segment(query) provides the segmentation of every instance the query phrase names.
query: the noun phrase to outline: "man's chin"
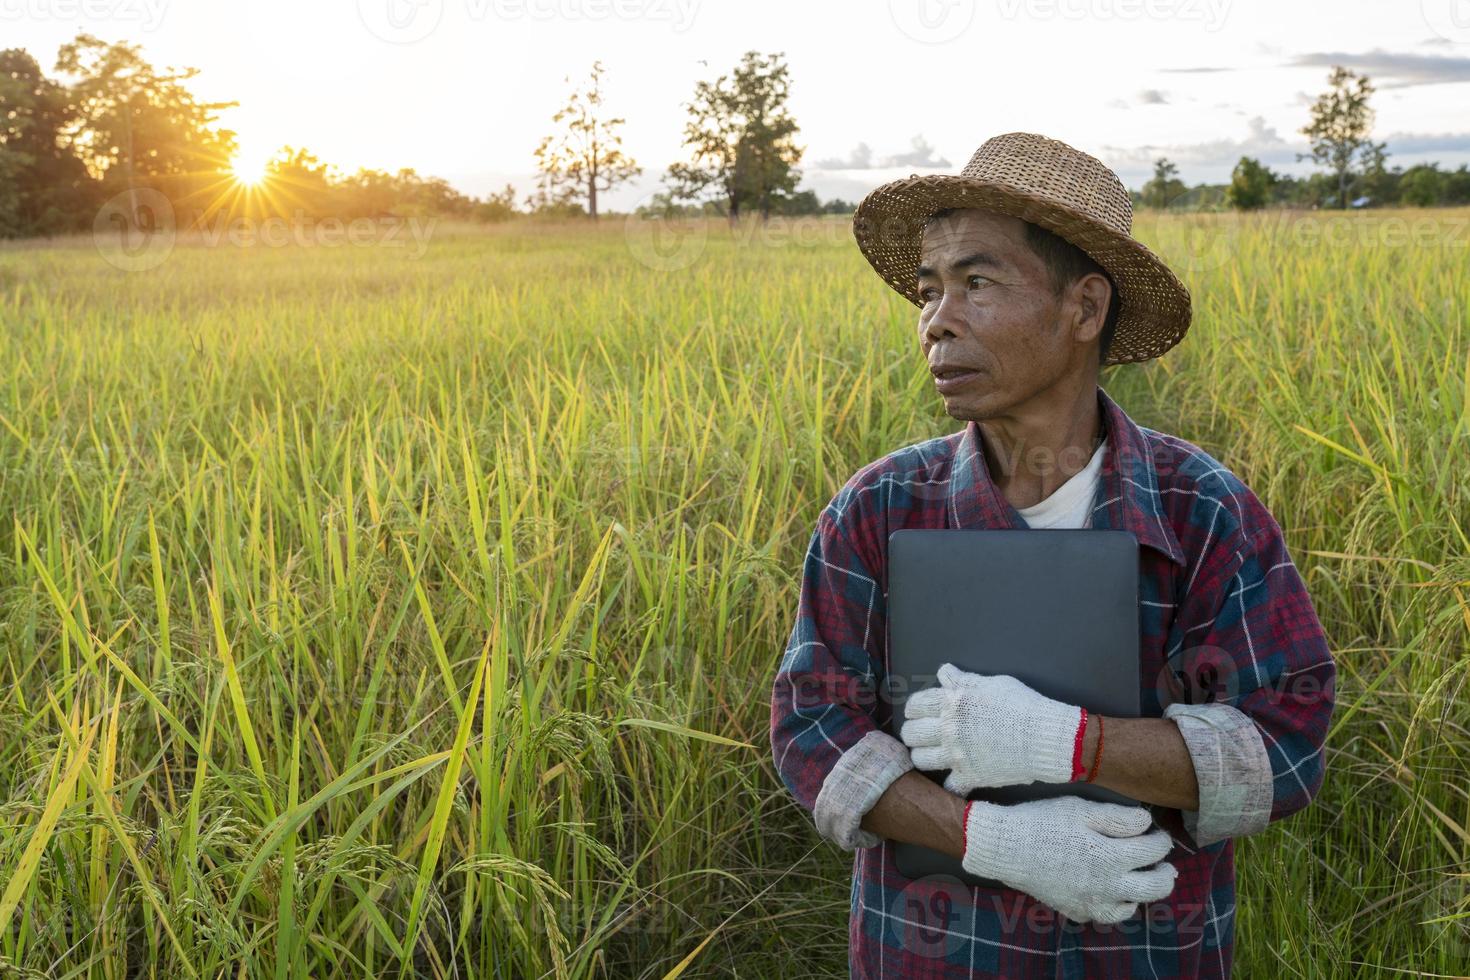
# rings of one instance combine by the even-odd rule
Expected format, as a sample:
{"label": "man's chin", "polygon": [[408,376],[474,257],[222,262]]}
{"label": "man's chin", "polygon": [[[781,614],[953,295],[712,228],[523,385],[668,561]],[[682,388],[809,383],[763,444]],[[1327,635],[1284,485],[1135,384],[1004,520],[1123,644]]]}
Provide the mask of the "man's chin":
{"label": "man's chin", "polygon": [[990,418],[994,414],[987,405],[983,404],[983,399],[972,394],[967,394],[963,396],[959,395],[944,397],[944,406],[947,413],[954,419],[965,422],[974,421],[984,421]]}

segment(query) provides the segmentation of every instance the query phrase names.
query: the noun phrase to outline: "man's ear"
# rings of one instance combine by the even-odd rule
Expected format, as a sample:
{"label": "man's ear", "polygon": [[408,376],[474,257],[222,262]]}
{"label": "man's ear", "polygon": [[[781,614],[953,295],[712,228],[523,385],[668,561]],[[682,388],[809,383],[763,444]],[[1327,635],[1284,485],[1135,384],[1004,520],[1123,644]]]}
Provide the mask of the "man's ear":
{"label": "man's ear", "polygon": [[1089,273],[1075,281],[1069,288],[1079,313],[1073,325],[1074,340],[1084,344],[1096,341],[1100,336],[1105,325],[1112,290],[1112,286],[1102,274]]}

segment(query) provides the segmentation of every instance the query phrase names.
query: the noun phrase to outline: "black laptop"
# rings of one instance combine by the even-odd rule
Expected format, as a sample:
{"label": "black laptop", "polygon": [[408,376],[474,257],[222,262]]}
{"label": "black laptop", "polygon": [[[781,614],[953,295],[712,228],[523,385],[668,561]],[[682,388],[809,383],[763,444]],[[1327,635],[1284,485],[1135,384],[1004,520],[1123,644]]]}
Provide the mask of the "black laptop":
{"label": "black laptop", "polygon": [[[1044,695],[1112,717],[1140,716],[1140,634],[1137,538],[1129,531],[1110,529],[901,529],[889,536],[888,648],[890,657],[886,691],[893,705],[890,733],[898,738],[908,695],[937,684],[937,670],[945,661],[978,674],[1011,674]],[[972,790],[968,798],[1009,804],[1067,794],[1135,806],[1140,802],[1093,784],[1033,784]],[[1005,887],[999,882],[970,875],[956,859],[916,844],[897,842],[895,858],[899,872],[911,879],[946,873],[974,886]],[[948,772],[935,770],[922,773],[941,785]]]}

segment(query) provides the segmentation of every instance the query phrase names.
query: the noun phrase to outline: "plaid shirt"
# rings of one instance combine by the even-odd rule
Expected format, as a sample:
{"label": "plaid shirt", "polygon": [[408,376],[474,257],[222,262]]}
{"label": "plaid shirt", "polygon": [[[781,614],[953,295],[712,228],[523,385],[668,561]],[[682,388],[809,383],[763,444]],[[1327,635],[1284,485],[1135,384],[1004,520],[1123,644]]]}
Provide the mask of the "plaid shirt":
{"label": "plaid shirt", "polygon": [[894,780],[912,767],[907,747],[890,733],[891,706],[882,694],[886,668],[887,538],[898,528],[1026,528],[1025,521],[992,483],[975,422],[958,432],[899,449],[859,470],[821,512],[806,556],[796,621],[772,687],[771,740],[776,771],[823,836],[854,853],[849,932],[852,977],[1228,977],[1232,962],[1235,905],[1233,837],[1253,833],[1308,806],[1324,776],[1323,746],[1334,704],[1335,667],[1322,627],[1274,518],[1242,481],[1201,449],[1175,437],[1139,426],[1099,387],[1098,398],[1109,443],[1089,527],[1128,529],[1140,542],[1141,714],[1175,720],[1193,761],[1199,785],[1198,811],[1148,807],[1176,842],[1167,859],[1180,871],[1172,894],[1118,925],[1074,923],[1020,890],[970,887],[948,876],[911,881],[898,874],[891,843],[858,826],[861,819]]}

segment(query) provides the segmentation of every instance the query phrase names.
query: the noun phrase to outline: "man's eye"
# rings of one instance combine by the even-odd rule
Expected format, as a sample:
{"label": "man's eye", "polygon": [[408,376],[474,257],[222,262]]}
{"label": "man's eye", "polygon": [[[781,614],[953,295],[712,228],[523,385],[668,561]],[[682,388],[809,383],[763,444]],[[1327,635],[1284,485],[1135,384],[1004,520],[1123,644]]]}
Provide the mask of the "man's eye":
{"label": "man's eye", "polygon": [[937,290],[932,287],[927,287],[920,290],[920,298],[927,302],[932,301],[937,296]]}
{"label": "man's eye", "polygon": [[988,278],[980,275],[971,275],[968,279],[969,286],[972,288],[976,288],[980,282],[989,282]]}

